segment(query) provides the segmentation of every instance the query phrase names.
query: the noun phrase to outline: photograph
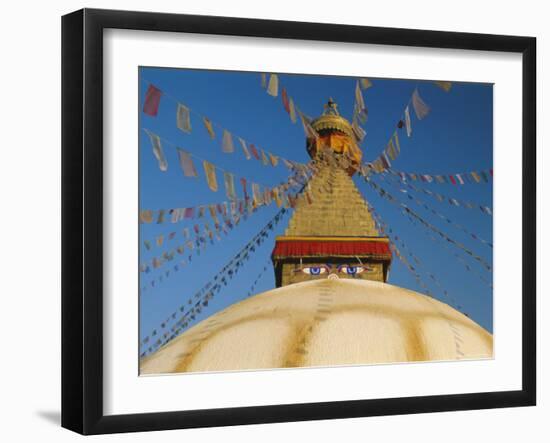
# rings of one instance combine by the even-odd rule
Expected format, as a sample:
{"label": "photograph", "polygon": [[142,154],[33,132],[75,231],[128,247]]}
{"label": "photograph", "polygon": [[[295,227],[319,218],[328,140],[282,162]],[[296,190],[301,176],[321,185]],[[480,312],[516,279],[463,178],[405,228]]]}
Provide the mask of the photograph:
{"label": "photograph", "polygon": [[362,365],[406,364],[493,359],[493,84],[430,78],[355,77],[287,72],[253,72],[176,68],[168,66],[138,66],[138,97],[139,213],[134,215],[139,228],[139,294],[139,317],[134,320],[139,332],[139,376],[210,372],[280,370]]}

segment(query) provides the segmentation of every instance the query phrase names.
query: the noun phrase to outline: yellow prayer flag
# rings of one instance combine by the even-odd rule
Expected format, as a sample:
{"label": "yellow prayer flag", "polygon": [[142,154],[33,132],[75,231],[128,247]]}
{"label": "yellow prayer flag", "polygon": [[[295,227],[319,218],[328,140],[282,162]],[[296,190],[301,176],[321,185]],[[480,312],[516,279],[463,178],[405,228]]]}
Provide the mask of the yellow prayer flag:
{"label": "yellow prayer flag", "polygon": [[292,97],[290,97],[289,102],[289,115],[292,122],[293,123],[295,124],[297,120],[296,111],[294,103]]}
{"label": "yellow prayer flag", "polygon": [[278,78],[277,74],[271,74],[267,90],[267,93],[273,97],[277,97],[278,95]]}
{"label": "yellow prayer flag", "polygon": [[370,88],[372,85],[371,81],[367,78],[361,78],[360,81],[361,88],[364,90]]}
{"label": "yellow prayer flag", "polygon": [[214,132],[212,123],[207,117],[203,117],[203,122],[206,128],[211,139],[215,139],[215,132]]}
{"label": "yellow prayer flag", "polygon": [[273,188],[271,192],[272,192],[272,196],[276,203],[277,207],[281,208],[282,202],[279,193],[279,189],[277,188]]}
{"label": "yellow prayer flag", "polygon": [[205,160],[204,159],[203,164],[203,165],[207,181],[207,183],[209,187],[213,192],[217,192],[218,190],[217,178],[216,175],[215,166],[211,163]]}
{"label": "yellow prayer flag", "polygon": [[438,87],[446,92],[449,92],[452,87],[452,82],[448,81],[434,81],[434,82]]}
{"label": "yellow prayer flag", "polygon": [[396,130],[394,133],[394,138],[395,142],[394,144],[398,154],[399,152],[400,154],[400,145],[398,135]]}
{"label": "yellow prayer flag", "polygon": [[278,165],[278,157],[274,155],[271,153],[269,153],[269,156],[272,166],[275,167]]}

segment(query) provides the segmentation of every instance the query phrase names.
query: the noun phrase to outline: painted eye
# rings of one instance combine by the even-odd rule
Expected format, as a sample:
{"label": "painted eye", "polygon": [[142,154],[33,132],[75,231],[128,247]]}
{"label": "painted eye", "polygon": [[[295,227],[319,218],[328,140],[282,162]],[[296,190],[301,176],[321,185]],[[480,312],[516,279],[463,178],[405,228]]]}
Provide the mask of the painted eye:
{"label": "painted eye", "polygon": [[349,275],[354,275],[359,274],[365,271],[366,269],[365,267],[361,266],[353,266],[345,265],[339,268],[340,272],[342,272]]}
{"label": "painted eye", "polygon": [[327,268],[324,266],[312,266],[310,267],[306,267],[302,268],[302,272],[303,272],[310,275],[318,275],[323,274],[327,272]]}

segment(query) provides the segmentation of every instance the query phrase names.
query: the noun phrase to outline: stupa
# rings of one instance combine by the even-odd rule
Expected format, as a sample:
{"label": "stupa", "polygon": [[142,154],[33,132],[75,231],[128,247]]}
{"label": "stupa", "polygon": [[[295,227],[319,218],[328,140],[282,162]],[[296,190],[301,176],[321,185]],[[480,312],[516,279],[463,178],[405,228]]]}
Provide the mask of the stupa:
{"label": "stupa", "polygon": [[239,370],[298,367],[350,365],[424,361],[491,358],[493,353],[493,336],[465,315],[434,298],[387,283],[390,272],[392,256],[388,238],[378,233],[366,202],[354,184],[352,177],[361,165],[362,154],[351,124],[339,114],[336,104],[330,99],[322,116],[310,122],[312,131],[306,140],[306,149],[316,165],[316,172],[306,186],[310,197],[299,199],[284,235],[277,237],[272,255],[277,288],[248,298],[217,313],[190,328],[155,352],[140,361],[140,374]]}

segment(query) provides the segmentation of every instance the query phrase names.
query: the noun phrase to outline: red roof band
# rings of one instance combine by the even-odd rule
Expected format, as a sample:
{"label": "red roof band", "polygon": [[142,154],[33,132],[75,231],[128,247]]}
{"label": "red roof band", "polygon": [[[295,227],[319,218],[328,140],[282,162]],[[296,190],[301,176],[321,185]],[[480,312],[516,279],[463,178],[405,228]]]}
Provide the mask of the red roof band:
{"label": "red roof band", "polygon": [[318,240],[293,240],[281,241],[277,240],[272,255],[275,258],[293,257],[330,256],[369,256],[384,260],[391,260],[392,255],[388,242],[359,240],[355,241],[336,241],[332,240],[328,241]]}

